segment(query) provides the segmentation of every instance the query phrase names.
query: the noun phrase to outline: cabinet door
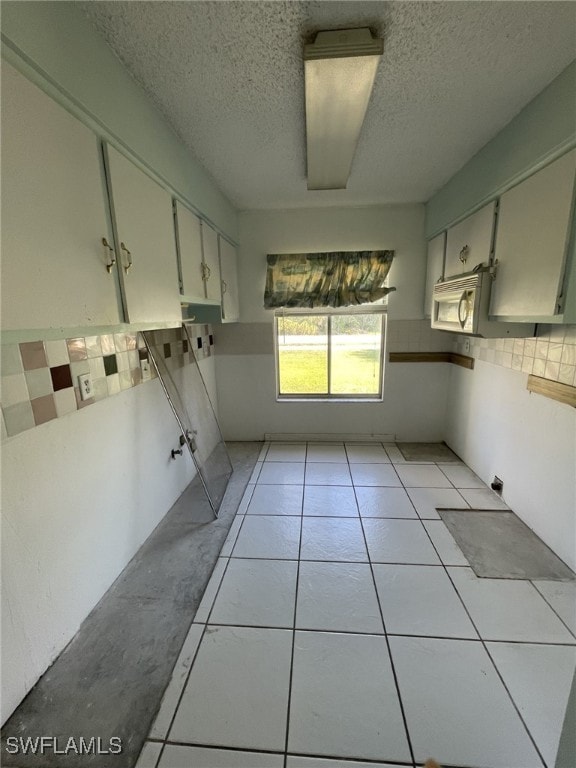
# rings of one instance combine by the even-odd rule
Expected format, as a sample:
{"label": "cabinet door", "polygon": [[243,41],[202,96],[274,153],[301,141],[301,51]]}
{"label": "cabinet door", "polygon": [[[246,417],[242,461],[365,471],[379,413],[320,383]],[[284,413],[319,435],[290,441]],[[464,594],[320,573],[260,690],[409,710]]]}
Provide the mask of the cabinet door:
{"label": "cabinet door", "polygon": [[450,228],[447,233],[444,278],[472,271],[479,263],[488,266],[490,261],[494,224],[495,202],[492,202],[458,224]]}
{"label": "cabinet door", "polygon": [[220,236],[219,238],[221,279],[222,285],[222,318],[223,322],[238,322],[239,316],[238,282],[237,267],[237,257],[236,248]]}
{"label": "cabinet door", "polygon": [[131,323],[146,323],[167,322],[175,324],[181,320],[181,312],[171,195],[114,148],[108,145],[107,150],[109,176],[112,206],[117,231],[118,263],[122,278],[127,319]]}
{"label": "cabinet door", "polygon": [[427,255],[427,265],[425,299],[424,313],[425,317],[431,317],[433,306],[433,289],[437,281],[443,277],[445,251],[446,237],[446,233],[444,232],[429,241]]}
{"label": "cabinet door", "polygon": [[501,196],[494,258],[498,261],[492,295],[491,314],[497,316],[523,317],[550,317],[559,312],[558,298],[562,288],[573,203],[576,162],[576,149],[560,158]]}
{"label": "cabinet door", "polygon": [[219,264],[218,237],[216,231],[203,221],[202,226],[203,259],[206,268],[205,271],[206,298],[213,301],[220,303],[222,299],[221,294],[220,269]]}
{"label": "cabinet door", "polygon": [[37,329],[115,324],[121,321],[115,269],[106,270],[109,254],[102,244],[102,237],[112,243],[106,210],[105,191],[98,140],[92,132],[7,63],[2,61],[2,326],[4,330]]}
{"label": "cabinet door", "polygon": [[202,267],[202,243],[201,222],[198,217],[178,201],[175,202],[175,217],[178,251],[180,261],[182,280],[181,293],[187,298],[205,299],[205,294]]}

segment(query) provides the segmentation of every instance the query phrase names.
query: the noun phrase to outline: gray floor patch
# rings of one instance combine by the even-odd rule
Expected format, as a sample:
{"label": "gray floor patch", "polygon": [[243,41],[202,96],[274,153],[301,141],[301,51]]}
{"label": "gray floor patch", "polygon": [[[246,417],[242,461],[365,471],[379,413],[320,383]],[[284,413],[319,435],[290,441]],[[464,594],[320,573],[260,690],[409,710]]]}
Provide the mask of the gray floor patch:
{"label": "gray floor patch", "polygon": [[[130,768],[134,766],[159,706],[173,668],[242,497],[261,448],[258,443],[230,443],[229,447],[234,470],[220,509],[220,516],[215,521],[197,477],[188,487],[86,619],[77,634],[22,702],[2,728],[1,762],[3,766],[22,768]],[[45,754],[8,754],[7,737],[35,738],[40,736],[58,737],[58,749],[64,749],[70,736],[78,746],[80,739],[100,738],[104,751],[112,736],[122,739],[122,753],[116,754],[57,754],[49,747]]]}
{"label": "gray floor patch", "polygon": [[463,552],[478,577],[518,579],[573,580],[576,576],[565,563],[561,560],[512,512],[464,510],[439,510],[439,514]]}
{"label": "gray floor patch", "polygon": [[396,443],[406,461],[423,462],[445,462],[447,463],[460,461],[459,457],[444,443]]}

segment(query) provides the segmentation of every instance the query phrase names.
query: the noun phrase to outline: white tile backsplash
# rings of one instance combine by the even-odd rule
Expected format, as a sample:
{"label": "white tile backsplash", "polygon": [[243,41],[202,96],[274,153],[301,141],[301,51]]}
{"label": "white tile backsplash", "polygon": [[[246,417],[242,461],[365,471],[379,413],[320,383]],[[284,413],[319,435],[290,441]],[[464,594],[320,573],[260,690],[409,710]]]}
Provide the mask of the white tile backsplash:
{"label": "white tile backsplash", "polygon": [[69,363],[69,356],[67,344],[65,339],[61,339],[57,340],[51,340],[44,343],[48,364],[51,368]]}
{"label": "white tile backsplash", "polygon": [[77,408],[75,393],[73,388],[67,388],[54,393],[54,399],[57,415],[60,418],[69,413],[76,412]]}
{"label": "white tile backsplash", "polygon": [[[558,326],[542,325],[538,326],[537,337],[522,339],[483,339],[470,337],[450,336],[453,341],[453,351],[471,356],[477,359],[537,376],[576,386],[576,325],[564,325]],[[467,341],[470,346],[469,351],[465,352],[464,346]]]}
{"label": "white tile backsplash", "polygon": [[28,400],[29,398],[26,380],[24,373],[19,373],[3,377],[0,396],[3,407],[8,407]]}

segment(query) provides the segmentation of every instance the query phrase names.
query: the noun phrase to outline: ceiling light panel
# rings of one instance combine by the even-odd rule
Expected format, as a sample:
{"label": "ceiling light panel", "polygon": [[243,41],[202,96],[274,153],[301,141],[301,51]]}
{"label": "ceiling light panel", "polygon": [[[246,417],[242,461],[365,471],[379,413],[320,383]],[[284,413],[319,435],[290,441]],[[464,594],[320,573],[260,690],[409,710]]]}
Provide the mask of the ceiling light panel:
{"label": "ceiling light panel", "polygon": [[369,28],[318,32],[315,42],[304,47],[308,190],[345,189],[347,184],[356,147],[358,141],[383,48],[383,39],[373,38]]}

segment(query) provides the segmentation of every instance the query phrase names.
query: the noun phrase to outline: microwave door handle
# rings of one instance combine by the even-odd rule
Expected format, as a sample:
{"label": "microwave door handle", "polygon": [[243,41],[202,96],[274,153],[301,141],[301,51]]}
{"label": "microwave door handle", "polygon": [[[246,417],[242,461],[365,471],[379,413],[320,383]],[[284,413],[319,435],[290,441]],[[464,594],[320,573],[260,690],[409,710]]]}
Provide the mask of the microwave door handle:
{"label": "microwave door handle", "polygon": [[[466,322],[468,318],[469,310],[468,303],[466,297],[466,291],[463,291],[458,304],[458,319],[461,329],[464,330]],[[466,312],[463,319],[462,318],[461,310],[464,303],[466,307]]]}

